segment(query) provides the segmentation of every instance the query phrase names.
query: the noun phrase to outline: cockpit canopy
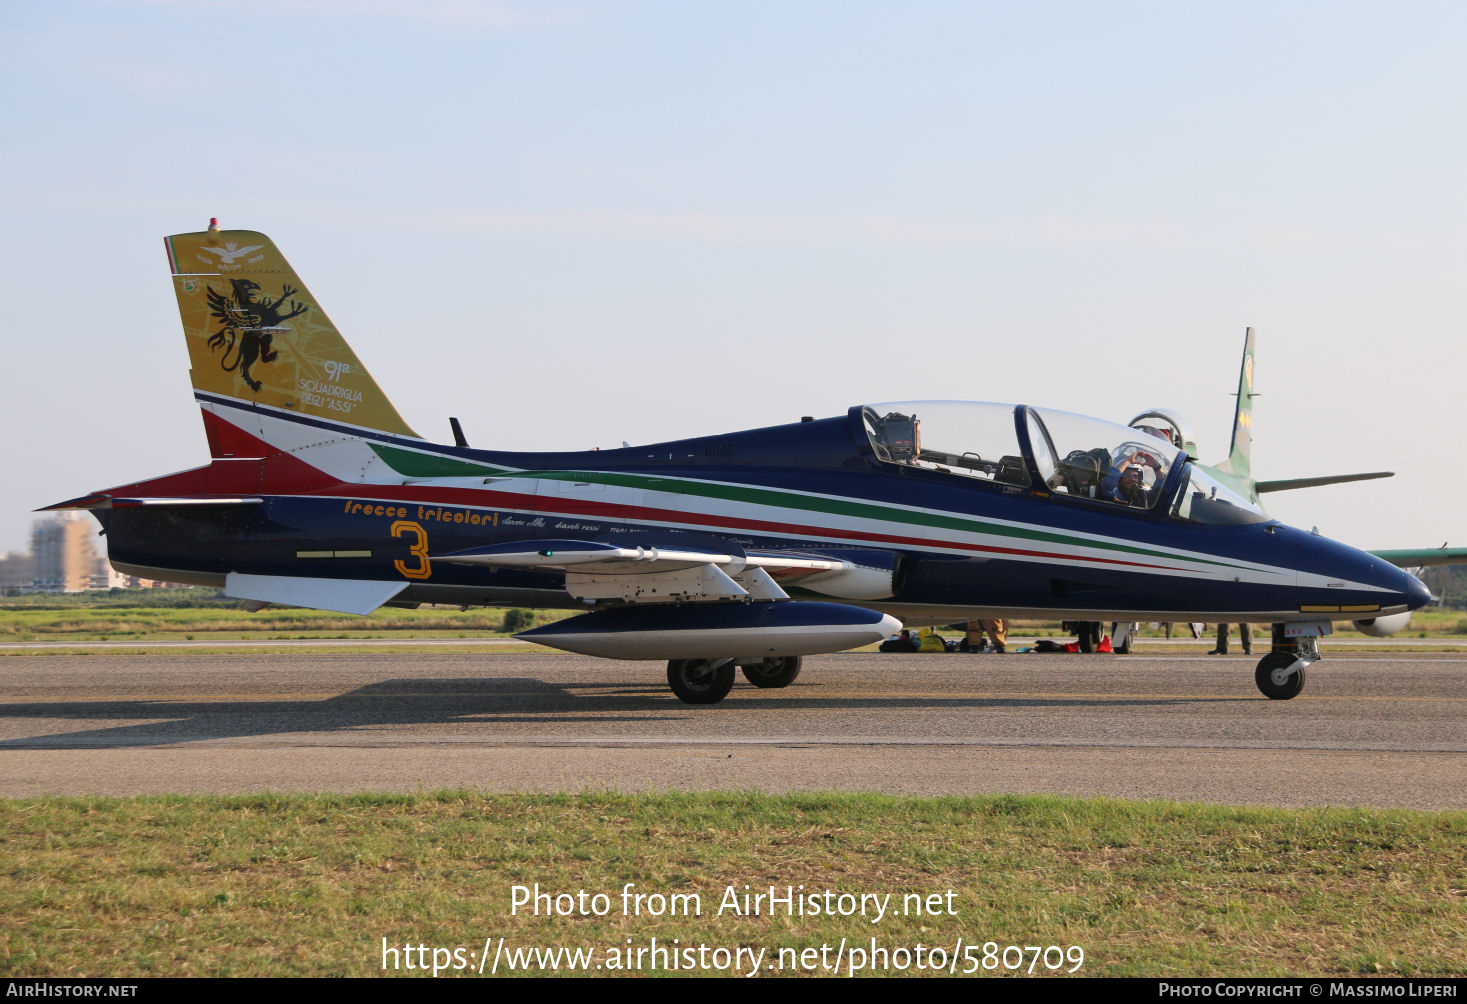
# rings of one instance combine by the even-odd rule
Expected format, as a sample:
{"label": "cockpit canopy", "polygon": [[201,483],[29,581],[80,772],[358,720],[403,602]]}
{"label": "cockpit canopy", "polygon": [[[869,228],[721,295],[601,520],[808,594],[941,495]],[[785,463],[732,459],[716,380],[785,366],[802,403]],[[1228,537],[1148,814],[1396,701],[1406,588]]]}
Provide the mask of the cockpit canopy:
{"label": "cockpit canopy", "polygon": [[1166,408],[1154,408],[1142,412],[1133,418],[1128,424],[1131,428],[1137,429],[1166,440],[1188,454],[1190,459],[1195,460],[1199,457],[1195,438],[1186,419],[1177,412]]}
{"label": "cockpit canopy", "polygon": [[1105,421],[1046,409],[1025,408],[1030,443],[1038,470],[1055,492],[1150,510],[1156,505],[1167,476],[1181,452],[1164,439]]}
{"label": "cockpit canopy", "polygon": [[[962,476],[1014,488],[1035,488],[1060,497],[1082,498],[1113,505],[1151,511],[1164,502],[1169,476],[1176,467],[1189,464],[1187,454],[1172,442],[1175,436],[1058,411],[1021,405],[944,401],[878,403],[857,408],[873,453],[883,462]],[[1193,465],[1188,465],[1170,515],[1190,522],[1231,523],[1266,521],[1266,514]]]}
{"label": "cockpit canopy", "polygon": [[880,460],[950,473],[1027,488],[1032,481],[1017,438],[1013,405],[949,401],[899,402],[862,406],[861,415],[873,451]]}

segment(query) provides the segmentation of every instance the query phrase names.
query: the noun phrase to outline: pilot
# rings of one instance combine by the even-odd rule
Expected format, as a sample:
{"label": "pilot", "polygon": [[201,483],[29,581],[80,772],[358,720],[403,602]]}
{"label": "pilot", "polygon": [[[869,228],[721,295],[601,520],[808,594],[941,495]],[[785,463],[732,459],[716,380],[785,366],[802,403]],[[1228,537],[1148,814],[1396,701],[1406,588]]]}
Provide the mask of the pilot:
{"label": "pilot", "polygon": [[1132,426],[1138,430],[1149,434],[1155,437],[1163,440],[1180,449],[1182,448],[1181,435],[1170,433],[1165,429],[1156,426],[1146,425]]}
{"label": "pilot", "polygon": [[1149,504],[1147,489],[1142,477],[1142,468],[1149,467],[1160,477],[1161,464],[1155,456],[1147,451],[1138,449],[1107,473],[1101,487],[1101,497],[1109,501],[1130,505],[1145,507]]}

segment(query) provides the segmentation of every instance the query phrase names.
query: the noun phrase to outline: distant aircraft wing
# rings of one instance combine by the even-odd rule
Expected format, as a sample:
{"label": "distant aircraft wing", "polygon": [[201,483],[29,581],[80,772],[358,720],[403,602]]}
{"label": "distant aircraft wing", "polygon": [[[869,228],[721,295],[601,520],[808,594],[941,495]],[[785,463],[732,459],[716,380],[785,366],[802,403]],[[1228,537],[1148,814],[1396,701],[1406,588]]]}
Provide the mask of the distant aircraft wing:
{"label": "distant aircraft wing", "polygon": [[1365,473],[1255,482],[1255,488],[1258,493],[1263,493],[1296,489],[1350,482],[1394,477],[1394,472],[1371,472]]}
{"label": "distant aircraft wing", "polygon": [[1411,568],[1460,564],[1467,564],[1467,548],[1448,548],[1444,546],[1439,548],[1417,549],[1399,549],[1377,550],[1368,552],[1398,567]]}

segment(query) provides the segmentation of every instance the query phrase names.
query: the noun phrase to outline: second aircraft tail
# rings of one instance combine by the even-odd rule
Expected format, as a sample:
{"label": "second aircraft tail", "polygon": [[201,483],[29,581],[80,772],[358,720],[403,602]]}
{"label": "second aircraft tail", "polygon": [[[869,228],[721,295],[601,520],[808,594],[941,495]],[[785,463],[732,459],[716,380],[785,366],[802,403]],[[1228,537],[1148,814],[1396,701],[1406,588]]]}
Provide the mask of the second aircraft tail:
{"label": "second aircraft tail", "polygon": [[1255,336],[1254,329],[1250,327],[1246,329],[1245,344],[1240,372],[1230,452],[1227,460],[1218,465],[1218,469],[1244,479],[1251,479],[1251,457]]}

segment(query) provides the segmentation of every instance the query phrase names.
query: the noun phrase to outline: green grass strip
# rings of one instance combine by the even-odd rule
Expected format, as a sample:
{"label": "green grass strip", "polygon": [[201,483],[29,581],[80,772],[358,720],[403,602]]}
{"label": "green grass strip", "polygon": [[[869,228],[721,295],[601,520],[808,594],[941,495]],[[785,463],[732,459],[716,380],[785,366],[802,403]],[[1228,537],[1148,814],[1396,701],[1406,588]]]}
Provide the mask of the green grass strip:
{"label": "green grass strip", "polygon": [[[6,800],[0,820],[3,975],[365,976],[382,972],[383,946],[460,949],[466,962],[492,937],[513,949],[587,948],[603,965],[613,952],[657,943],[762,950],[766,962],[837,944],[951,950],[956,944],[1082,947],[1084,975],[1462,975],[1467,964],[1467,813],[1254,809],[1040,797],[910,798],[853,794],[494,795],[461,791],[413,795],[88,798]],[[870,916],[717,913],[731,890],[740,897],[748,892],[891,894],[893,904],[924,903],[932,912]],[[571,896],[570,916],[512,908],[513,887],[537,885],[542,892]],[[630,882],[635,893],[666,896],[662,917],[629,909],[621,894]],[[607,896],[604,916],[579,894]],[[673,894],[684,896],[678,916],[667,912]]]}

